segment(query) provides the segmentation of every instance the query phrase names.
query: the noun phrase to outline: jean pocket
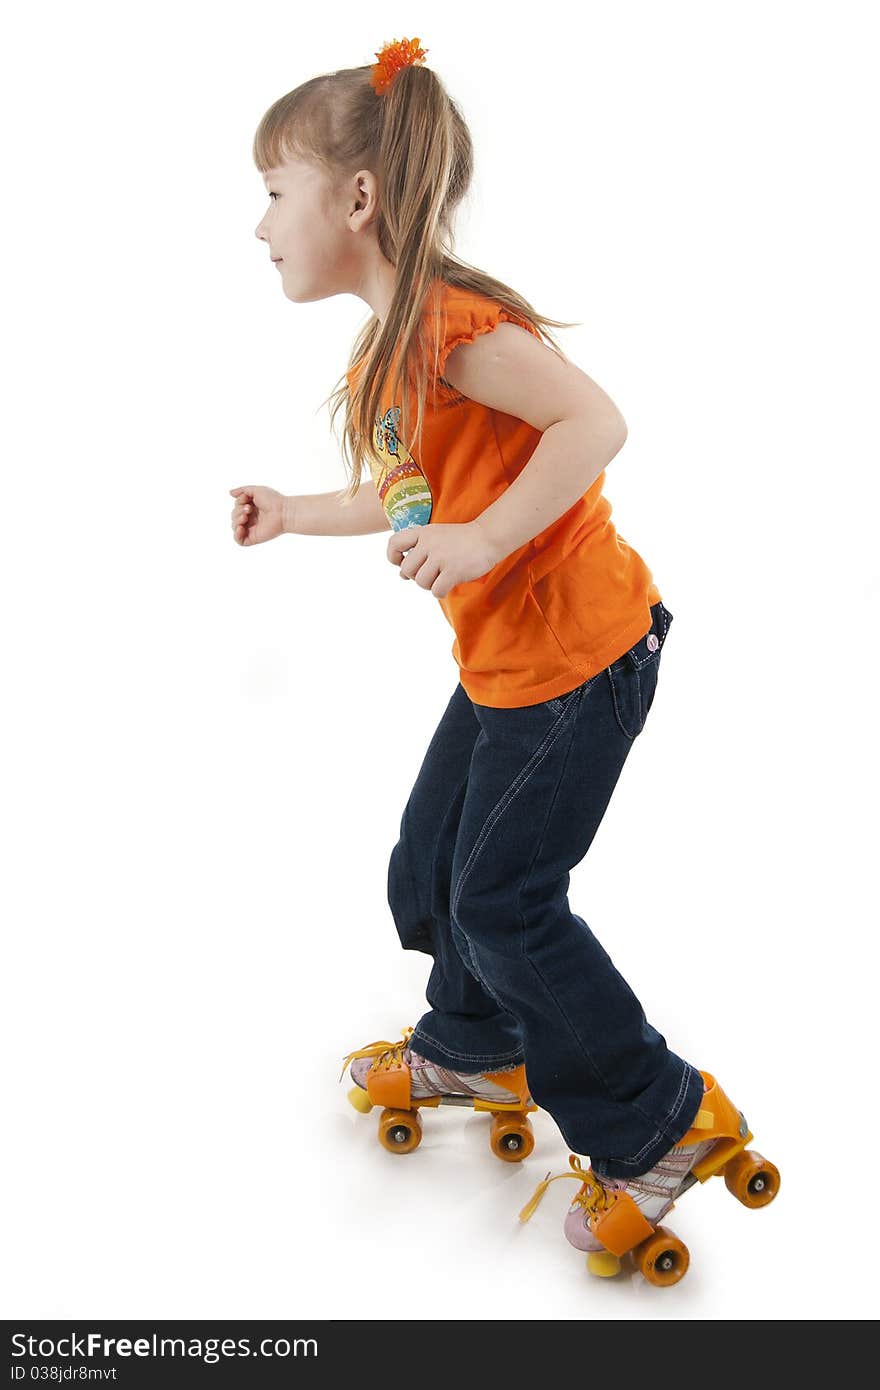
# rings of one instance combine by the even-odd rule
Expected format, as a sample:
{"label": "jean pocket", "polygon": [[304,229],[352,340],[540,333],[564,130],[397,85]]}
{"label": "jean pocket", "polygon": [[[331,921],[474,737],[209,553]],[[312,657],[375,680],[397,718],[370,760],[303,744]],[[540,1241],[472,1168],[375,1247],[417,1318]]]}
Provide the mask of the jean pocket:
{"label": "jean pocket", "polygon": [[642,732],[655,694],[659,661],[652,660],[639,668],[628,665],[617,665],[606,668],[616,722],[626,738],[632,741]]}
{"label": "jean pocket", "polygon": [[621,732],[632,741],[642,731],[655,696],[662,648],[674,616],[659,602],[651,608],[652,623],[647,633],[635,643],[631,649],[606,668],[616,720]]}

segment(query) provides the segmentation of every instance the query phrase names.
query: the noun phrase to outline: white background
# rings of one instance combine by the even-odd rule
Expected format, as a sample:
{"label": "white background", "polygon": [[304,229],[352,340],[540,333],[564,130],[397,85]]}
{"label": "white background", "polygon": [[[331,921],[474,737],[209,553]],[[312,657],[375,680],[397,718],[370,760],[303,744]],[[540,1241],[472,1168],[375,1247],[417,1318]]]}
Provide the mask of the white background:
{"label": "white background", "polygon": [[[876,87],[868,3],[568,4],[337,4],[318,13],[268,0],[263,4],[47,5],[10,16],[4,48],[4,601],[3,1258],[0,1310],[5,1318],[358,1318],[412,1316],[511,1319],[868,1318],[877,1141],[877,687],[880,610],[877,521]],[[574,1182],[554,1183],[528,1224],[516,1215],[546,1171],[566,1169],[568,1152],[549,1115],[538,1115],[536,1152],[521,1168],[492,1157],[485,1118],[453,1108],[425,1114],[423,1146],[407,1158],[387,1155],[337,1079],[344,1053],[417,1022],[430,961],[401,951],[385,897],[387,862],[421,757],[458,677],[439,604],[386,560],[387,536],[290,538],[246,550],[232,542],[230,486],[263,482],[290,494],[342,487],[345,474],[323,403],[369,310],[354,296],[296,306],[253,233],[267,205],[250,146],[259,117],[275,98],[318,72],[364,63],[402,34],[418,36],[474,134],[476,183],[458,222],[458,254],[516,286],[540,311],[581,325],[559,333],[564,348],[620,405],[630,433],[605,482],[619,530],[647,561],[674,619],[653,708],[570,895],[675,1050],[716,1075],[782,1173],[781,1196],[766,1211],[745,1211],[717,1181],[687,1193],[668,1221],[691,1248],[691,1271],[674,1289],[590,1277],[561,1230]]]}

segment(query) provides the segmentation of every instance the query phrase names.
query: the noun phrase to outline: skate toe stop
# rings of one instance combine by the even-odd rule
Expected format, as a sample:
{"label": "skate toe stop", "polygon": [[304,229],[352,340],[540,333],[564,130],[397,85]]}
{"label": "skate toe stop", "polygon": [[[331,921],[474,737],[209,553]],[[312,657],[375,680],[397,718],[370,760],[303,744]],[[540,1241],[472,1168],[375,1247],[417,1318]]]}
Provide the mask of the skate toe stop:
{"label": "skate toe stop", "polygon": [[619,1273],[621,1266],[621,1261],[619,1257],[609,1252],[604,1251],[588,1252],[587,1259],[587,1270],[593,1275],[600,1277],[612,1277]]}
{"label": "skate toe stop", "polygon": [[368,1094],[363,1088],[356,1085],[348,1091],[348,1099],[352,1106],[359,1112],[365,1114],[370,1112],[373,1106]]}

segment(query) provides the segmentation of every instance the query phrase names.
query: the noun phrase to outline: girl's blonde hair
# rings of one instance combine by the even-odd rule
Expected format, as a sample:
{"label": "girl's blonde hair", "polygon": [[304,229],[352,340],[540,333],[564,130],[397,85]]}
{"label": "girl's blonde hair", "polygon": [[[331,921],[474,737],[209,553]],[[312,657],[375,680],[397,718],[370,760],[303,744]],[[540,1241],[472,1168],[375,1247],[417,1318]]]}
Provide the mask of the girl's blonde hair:
{"label": "girl's blonde hair", "polygon": [[354,342],[348,370],[365,360],[352,385],[343,380],[328,397],[332,430],[338,410],[345,408],[343,460],[350,465],[350,479],[340,498],[353,499],[371,455],[383,464],[374,444],[374,427],[386,389],[395,397],[405,375],[417,400],[415,430],[409,439],[404,392],[400,433],[413,455],[418,456],[428,384],[437,376],[438,354],[445,332],[444,316],[435,312],[430,344],[418,330],[434,279],[489,297],[532,325],[563,360],[568,360],[547,329],[576,326],[543,316],[509,286],[451,254],[453,217],[472,180],[473,148],[469,131],[456,105],[433,70],[420,64],[402,68],[385,94],[377,94],[371,82],[371,64],[315,76],[276,101],[263,115],[254,138],[253,158],[261,173],[281,166],[286,158],[297,157],[320,164],[335,188],[360,168],[369,168],[377,177],[379,207],[376,226],[380,251],[396,269],[395,291],[384,324],[373,314]]}

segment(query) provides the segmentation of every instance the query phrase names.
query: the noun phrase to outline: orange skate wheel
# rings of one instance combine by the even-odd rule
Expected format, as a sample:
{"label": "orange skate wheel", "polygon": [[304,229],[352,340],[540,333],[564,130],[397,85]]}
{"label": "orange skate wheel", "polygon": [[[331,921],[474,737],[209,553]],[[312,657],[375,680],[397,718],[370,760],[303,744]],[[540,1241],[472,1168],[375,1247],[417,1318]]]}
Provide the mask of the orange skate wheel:
{"label": "orange skate wheel", "polygon": [[662,1286],[677,1283],[686,1273],[689,1263],[689,1254],[686,1246],[667,1228],[661,1225],[656,1227],[655,1232],[634,1248],[632,1254],[636,1267],[650,1284]]}
{"label": "orange skate wheel", "polygon": [[493,1115],[490,1139],[492,1151],[502,1160],[510,1162],[520,1162],[533,1151],[535,1141],[532,1126],[525,1113],[517,1112],[500,1112]]}
{"label": "orange skate wheel", "polygon": [[380,1117],[378,1135],[380,1143],[390,1152],[397,1154],[409,1153],[417,1147],[421,1141],[422,1135],[421,1119],[416,1110],[397,1110],[384,1108]]}
{"label": "orange skate wheel", "polygon": [[772,1201],[780,1187],[780,1175],[777,1167],[754,1150],[743,1150],[725,1165],[723,1171],[726,1187],[744,1206],[751,1208],[761,1207]]}

